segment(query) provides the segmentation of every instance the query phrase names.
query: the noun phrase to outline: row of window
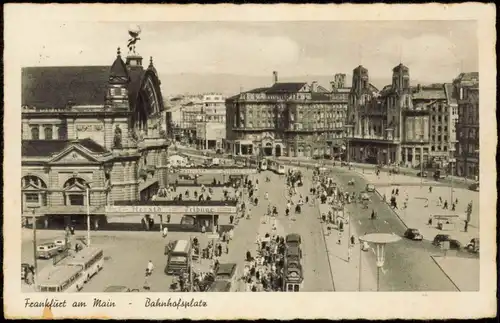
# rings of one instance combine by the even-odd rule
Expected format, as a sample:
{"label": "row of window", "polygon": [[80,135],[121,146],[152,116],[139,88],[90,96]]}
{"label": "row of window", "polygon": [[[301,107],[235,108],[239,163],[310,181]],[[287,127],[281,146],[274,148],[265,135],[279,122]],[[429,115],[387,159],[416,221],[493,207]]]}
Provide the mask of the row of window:
{"label": "row of window", "polygon": [[[46,140],[59,139],[63,139],[59,137],[61,136],[54,137],[53,126],[51,125],[44,125],[46,126],[41,126],[43,127],[44,139]],[[36,125],[30,127],[31,139],[34,140],[39,140],[40,138],[40,126]],[[61,127],[60,129],[60,133],[62,131]]]}
{"label": "row of window", "polygon": [[463,144],[459,144],[458,147],[458,154],[461,155],[465,152],[468,154],[478,156],[479,154],[479,145],[477,144],[470,143],[467,145]]}

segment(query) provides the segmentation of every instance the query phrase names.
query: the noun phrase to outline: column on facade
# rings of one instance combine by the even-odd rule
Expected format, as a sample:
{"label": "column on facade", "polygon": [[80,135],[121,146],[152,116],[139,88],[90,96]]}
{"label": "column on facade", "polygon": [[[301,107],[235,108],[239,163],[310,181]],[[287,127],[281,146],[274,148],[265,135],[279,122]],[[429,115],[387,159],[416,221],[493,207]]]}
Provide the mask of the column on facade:
{"label": "column on facade", "polygon": [[56,124],[53,124],[52,127],[52,131],[53,139],[61,139],[58,137],[58,133]]}
{"label": "column on facade", "polygon": [[402,148],[404,149],[405,154],[405,158],[404,163],[407,164],[408,162],[408,158],[409,148],[407,147]]}
{"label": "column on facade", "polygon": [[423,163],[424,161],[424,148],[422,145],[420,148],[420,163]]}
{"label": "column on facade", "polygon": [[416,150],[415,147],[412,147],[412,165],[415,165],[416,154]]}

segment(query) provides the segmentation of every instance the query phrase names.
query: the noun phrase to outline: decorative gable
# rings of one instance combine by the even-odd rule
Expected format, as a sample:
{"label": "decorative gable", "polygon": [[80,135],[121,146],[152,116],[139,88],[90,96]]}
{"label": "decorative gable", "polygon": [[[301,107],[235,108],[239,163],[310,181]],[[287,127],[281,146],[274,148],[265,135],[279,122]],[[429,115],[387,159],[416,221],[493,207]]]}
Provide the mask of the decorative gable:
{"label": "decorative gable", "polygon": [[56,155],[48,163],[64,164],[68,164],[81,163],[83,164],[100,162],[96,158],[89,153],[84,150],[80,145],[74,144],[76,145],[72,145]]}

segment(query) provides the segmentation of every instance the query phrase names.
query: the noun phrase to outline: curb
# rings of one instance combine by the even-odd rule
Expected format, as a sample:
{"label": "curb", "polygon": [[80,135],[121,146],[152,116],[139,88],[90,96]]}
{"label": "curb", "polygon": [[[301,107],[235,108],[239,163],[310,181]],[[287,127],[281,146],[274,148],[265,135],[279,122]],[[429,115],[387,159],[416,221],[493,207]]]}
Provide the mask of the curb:
{"label": "curb", "polygon": [[[407,230],[409,228],[400,216],[395,210],[390,207],[389,206],[390,211],[395,214],[400,221]],[[387,203],[383,201],[383,197],[377,189],[375,189],[376,194],[377,194],[382,201],[382,203],[387,204]]]}
{"label": "curb", "polygon": [[[336,290],[335,283],[332,271],[333,271],[332,265],[330,259],[330,254],[324,231],[324,227],[320,221],[319,225],[321,226],[321,231],[323,240],[325,245],[325,249],[327,250],[327,258],[330,270],[330,275],[332,283],[333,291],[335,292]],[[316,200],[315,206],[320,218],[321,218],[321,212],[320,208],[318,204],[319,201]]]}
{"label": "curb", "polygon": [[435,263],[440,269],[443,273],[450,281],[455,287],[458,291],[462,291],[460,289],[451,278],[441,266],[437,261],[435,258],[438,257],[443,257],[441,256],[432,256],[432,255],[430,256]]}

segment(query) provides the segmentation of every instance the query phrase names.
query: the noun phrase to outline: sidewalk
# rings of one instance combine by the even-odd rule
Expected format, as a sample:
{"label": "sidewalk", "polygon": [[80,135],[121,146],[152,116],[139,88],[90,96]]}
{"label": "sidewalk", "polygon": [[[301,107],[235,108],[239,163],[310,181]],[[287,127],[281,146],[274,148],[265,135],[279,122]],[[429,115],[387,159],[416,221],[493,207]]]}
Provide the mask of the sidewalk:
{"label": "sidewalk", "polygon": [[[360,251],[360,245],[358,239],[359,235],[354,226],[349,224],[344,226],[344,231],[341,238],[341,244],[338,244],[338,229],[332,229],[330,235],[328,235],[327,225],[323,222],[322,226],[327,244],[328,255],[330,260],[335,287],[335,291],[345,292],[354,291],[376,291],[377,287],[376,276],[374,272],[375,264],[370,261],[367,252]],[[351,251],[352,252],[350,260],[348,262],[348,253],[347,248],[350,238],[349,233],[355,236],[356,242]],[[320,204],[318,201],[318,209],[321,214],[327,214],[331,207],[327,204]],[[361,266],[361,289],[359,285],[360,271]]]}
{"label": "sidewalk", "polygon": [[469,258],[446,256],[448,257],[440,256],[432,256],[432,258],[441,269],[455,285],[459,291],[479,291],[480,283],[480,261],[476,258]]}
{"label": "sidewalk", "polygon": [[[341,161],[323,160],[316,160],[311,158],[303,157],[278,157],[278,160],[287,161],[292,163],[296,163],[300,162],[306,164],[312,164],[310,165],[319,164],[331,165],[335,164],[336,167],[349,168],[346,166],[341,166]],[[351,162],[352,170],[358,171],[360,169],[374,170],[372,171],[374,172],[378,165],[371,164],[367,164]],[[418,169],[408,168],[404,167],[399,167],[399,173],[402,175],[411,175],[415,176],[421,171]],[[477,182],[474,180],[456,176],[447,176],[447,178],[451,178],[458,183],[471,184]],[[380,172],[386,173],[391,168],[383,167]]]}
{"label": "sidewalk", "polygon": [[[463,189],[454,189],[453,198],[459,201],[455,211],[451,211],[450,194],[450,188],[440,187],[433,187],[432,193],[429,193],[429,186],[415,187],[400,186],[397,198],[397,204],[399,209],[394,210],[406,227],[419,229],[424,239],[432,241],[437,234],[449,234],[455,239],[459,240],[462,244],[466,244],[473,238],[479,237],[479,193],[470,191]],[[428,222],[430,215],[455,215],[458,217],[455,221],[455,230],[444,231],[437,228],[437,221],[433,221],[433,225],[429,227]],[[468,228],[468,232],[464,232],[467,205],[471,200],[473,204],[471,219]],[[389,202],[392,191],[395,187],[376,187],[377,191],[383,198],[384,194]],[[448,210],[442,208],[442,206],[438,206],[439,197],[442,197],[443,201],[448,200],[449,206]],[[404,202],[406,194],[408,194],[408,207],[404,210]],[[425,207],[427,199],[428,207]]]}

